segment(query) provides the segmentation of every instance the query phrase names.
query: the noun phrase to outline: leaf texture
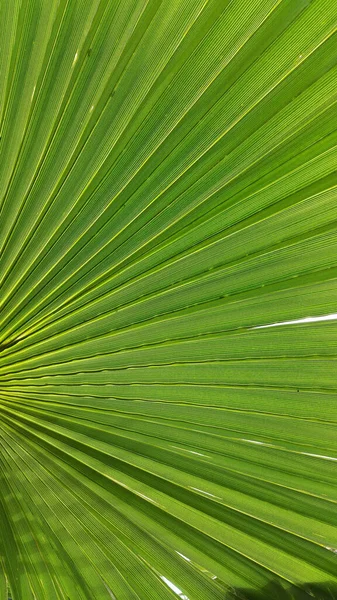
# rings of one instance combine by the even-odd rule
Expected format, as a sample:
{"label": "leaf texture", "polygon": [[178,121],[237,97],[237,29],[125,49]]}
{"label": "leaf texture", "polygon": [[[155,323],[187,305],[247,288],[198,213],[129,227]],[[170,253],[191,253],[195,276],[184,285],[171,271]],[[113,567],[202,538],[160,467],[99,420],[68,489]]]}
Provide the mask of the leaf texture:
{"label": "leaf texture", "polygon": [[336,241],[337,203],[337,4],[329,0],[16,0],[1,2],[0,101],[0,600],[218,600],[226,598],[334,598],[337,584],[337,437],[336,433],[337,285]]}

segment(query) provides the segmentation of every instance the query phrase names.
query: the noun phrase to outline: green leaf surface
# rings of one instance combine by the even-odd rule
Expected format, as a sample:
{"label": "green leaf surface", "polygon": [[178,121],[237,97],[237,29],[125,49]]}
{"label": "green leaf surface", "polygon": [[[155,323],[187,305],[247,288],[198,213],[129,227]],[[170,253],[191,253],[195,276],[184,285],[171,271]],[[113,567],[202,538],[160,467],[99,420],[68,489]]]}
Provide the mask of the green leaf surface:
{"label": "green leaf surface", "polygon": [[0,3],[0,348],[0,600],[199,600],[337,598],[337,316],[337,174],[337,4],[328,0],[14,0]]}

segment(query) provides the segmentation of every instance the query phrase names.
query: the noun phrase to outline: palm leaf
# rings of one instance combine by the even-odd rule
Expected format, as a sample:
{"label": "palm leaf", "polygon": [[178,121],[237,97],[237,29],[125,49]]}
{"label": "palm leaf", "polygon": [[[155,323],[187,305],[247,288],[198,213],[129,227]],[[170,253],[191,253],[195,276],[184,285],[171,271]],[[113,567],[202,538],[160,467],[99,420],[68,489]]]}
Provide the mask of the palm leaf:
{"label": "palm leaf", "polygon": [[0,98],[0,253],[0,449],[0,600],[150,599],[215,600],[233,596],[261,598],[326,594],[331,598],[337,581],[336,476],[337,447],[336,426],[336,338],[337,98],[337,4],[329,0],[57,0],[15,0],[1,3]]}

